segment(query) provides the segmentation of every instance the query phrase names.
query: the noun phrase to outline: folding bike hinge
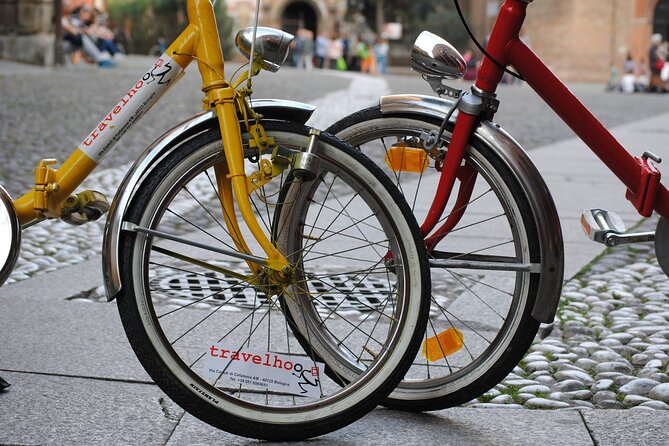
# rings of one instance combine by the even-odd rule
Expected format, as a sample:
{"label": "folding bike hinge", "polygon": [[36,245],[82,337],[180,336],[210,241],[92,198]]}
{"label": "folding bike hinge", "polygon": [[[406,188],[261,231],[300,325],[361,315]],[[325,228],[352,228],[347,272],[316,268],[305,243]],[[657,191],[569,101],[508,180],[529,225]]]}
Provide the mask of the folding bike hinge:
{"label": "folding bike hinge", "polygon": [[42,159],[39,162],[35,170],[35,176],[34,195],[33,206],[36,214],[42,219],[49,217],[48,212],[48,196],[52,193],[58,192],[60,188],[57,181],[56,170],[49,166],[56,165],[57,160],[53,159]]}
{"label": "folding bike hinge", "polygon": [[635,158],[640,170],[640,180],[636,190],[628,189],[626,192],[626,198],[631,201],[639,213],[645,217],[649,217],[652,213],[660,183],[661,174],[657,167],[652,162],[661,163],[661,158],[651,152],[646,151],[641,158]]}
{"label": "folding bike hinge", "polygon": [[655,232],[627,233],[626,228],[620,217],[611,211],[595,208],[583,211],[581,218],[581,225],[586,234],[592,240],[610,247],[632,243],[653,241],[655,237]]}
{"label": "folding bike hinge", "polygon": [[106,197],[100,192],[90,190],[86,190],[75,195],[68,197],[61,210],[61,220],[69,224],[78,226],[97,220],[109,210],[110,206]]}

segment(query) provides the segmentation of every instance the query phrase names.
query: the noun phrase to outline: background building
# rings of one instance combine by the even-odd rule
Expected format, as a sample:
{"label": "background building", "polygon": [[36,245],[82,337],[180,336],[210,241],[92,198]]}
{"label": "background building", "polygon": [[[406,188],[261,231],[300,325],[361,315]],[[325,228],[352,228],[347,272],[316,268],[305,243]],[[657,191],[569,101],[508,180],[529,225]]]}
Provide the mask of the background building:
{"label": "background building", "polygon": [[[347,0],[264,0],[259,15],[260,25],[283,29],[294,34],[298,28],[308,28],[316,34],[338,31],[340,26],[344,21],[347,8]],[[253,25],[256,0],[227,0],[228,12],[234,21],[234,30]]]}
{"label": "background building", "polygon": [[[669,38],[669,0],[537,0],[530,4],[528,18],[524,32],[529,38],[532,49],[563,79],[571,81],[589,81],[604,82],[609,78],[611,67],[620,67],[628,52],[637,63],[647,63],[650,35],[655,32],[662,33],[665,40]],[[0,0],[0,58],[11,59],[40,64],[53,64],[58,40],[56,36],[58,9],[64,0]],[[380,3],[361,0],[263,0],[260,15],[260,24],[284,29],[293,33],[299,26],[311,29],[316,34],[321,33],[358,31],[361,25],[347,8],[354,7],[374,13]],[[481,41],[487,36],[502,0],[461,0],[472,26]],[[255,0],[225,0],[234,23],[233,30],[252,25]],[[432,30],[450,40],[463,30]],[[94,4],[103,10],[106,0],[69,0],[74,2]],[[366,18],[372,28],[380,26],[378,19]],[[393,2],[387,0],[385,4],[386,12],[392,7]],[[386,14],[387,21],[397,21]],[[416,30],[405,29],[406,35]]]}
{"label": "background building", "polygon": [[[669,0],[564,0],[554,1],[536,0],[529,5],[525,31],[532,48],[559,77],[570,81],[604,82],[610,77],[611,67],[620,68],[628,52],[636,62],[647,64],[651,33],[662,33],[664,40],[669,39]],[[471,20],[479,35],[486,35],[491,25],[491,17],[497,14],[496,8],[503,2],[496,0],[471,0]]]}
{"label": "background building", "polygon": [[85,4],[93,6],[101,10],[106,10],[106,0],[0,0],[0,58],[14,60],[41,65],[52,65],[56,61],[57,45],[60,45],[60,39],[56,39],[57,28],[59,30],[60,10],[64,2],[72,3],[73,7]]}

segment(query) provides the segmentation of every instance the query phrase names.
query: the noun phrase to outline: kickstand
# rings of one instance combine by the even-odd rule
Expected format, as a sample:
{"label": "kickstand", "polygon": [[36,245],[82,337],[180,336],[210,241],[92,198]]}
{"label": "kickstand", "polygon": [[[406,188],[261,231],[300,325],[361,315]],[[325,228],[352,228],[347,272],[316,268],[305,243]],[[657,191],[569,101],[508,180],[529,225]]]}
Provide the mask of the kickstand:
{"label": "kickstand", "polygon": [[6,381],[0,377],[0,392],[4,391],[7,388],[11,385]]}

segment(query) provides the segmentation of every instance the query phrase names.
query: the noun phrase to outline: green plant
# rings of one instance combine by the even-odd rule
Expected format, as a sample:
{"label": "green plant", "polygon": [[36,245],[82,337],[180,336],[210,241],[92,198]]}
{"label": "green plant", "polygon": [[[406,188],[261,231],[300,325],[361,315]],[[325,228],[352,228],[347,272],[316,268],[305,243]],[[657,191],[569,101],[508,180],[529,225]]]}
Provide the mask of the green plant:
{"label": "green plant", "polygon": [[[178,36],[187,25],[186,0],[110,0],[108,4],[109,14],[112,23],[115,27],[123,30],[126,37],[130,36],[127,43],[127,50],[132,53],[146,54],[161,40],[168,44]],[[232,32],[232,20],[227,14],[226,2],[221,0],[217,4],[215,10],[223,52],[228,57],[233,49]]]}
{"label": "green plant", "polygon": [[518,399],[519,391],[520,387],[516,386],[508,386],[508,388],[506,392],[502,392],[511,396],[516,403],[521,403]]}
{"label": "green plant", "polygon": [[481,403],[487,403],[491,401],[494,397],[493,395],[489,394],[484,394],[480,396],[476,399]]}

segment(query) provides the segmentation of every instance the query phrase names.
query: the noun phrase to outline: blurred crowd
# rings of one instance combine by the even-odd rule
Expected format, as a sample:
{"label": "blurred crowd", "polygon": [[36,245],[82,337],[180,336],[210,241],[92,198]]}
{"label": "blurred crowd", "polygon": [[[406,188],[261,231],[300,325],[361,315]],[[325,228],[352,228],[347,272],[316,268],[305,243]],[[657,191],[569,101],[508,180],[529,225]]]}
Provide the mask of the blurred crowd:
{"label": "blurred crowd", "polygon": [[616,68],[612,68],[611,78],[609,82],[609,89],[627,93],[643,92],[660,93],[669,92],[669,42],[664,41],[661,34],[653,34],[651,37],[651,43],[648,54],[648,59],[642,57],[639,61],[635,61],[629,53],[623,64],[620,76]]}
{"label": "blurred crowd", "polygon": [[388,65],[389,43],[387,39],[381,37],[375,38],[352,38],[345,34],[334,33],[330,34],[321,33],[317,36],[310,30],[302,28],[297,31],[292,47],[293,61],[294,66],[308,70],[315,68],[348,71],[355,71],[372,74],[386,74]]}
{"label": "blurred crowd", "polygon": [[113,67],[118,59],[124,57],[115,42],[115,35],[107,25],[107,16],[92,7],[73,0],[63,0],[63,8],[61,20],[65,53],[72,64],[78,64],[82,62],[94,63],[102,67]]}

